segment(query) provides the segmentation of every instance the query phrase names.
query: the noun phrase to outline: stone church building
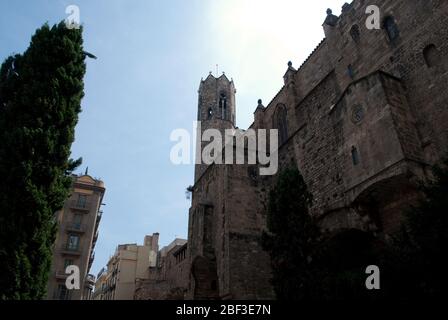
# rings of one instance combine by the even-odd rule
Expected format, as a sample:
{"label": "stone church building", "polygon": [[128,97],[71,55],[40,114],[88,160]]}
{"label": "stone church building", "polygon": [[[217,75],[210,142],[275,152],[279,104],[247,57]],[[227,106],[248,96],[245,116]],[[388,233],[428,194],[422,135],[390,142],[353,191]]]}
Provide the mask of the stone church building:
{"label": "stone church building", "polygon": [[[430,166],[448,154],[448,0],[355,0],[350,4],[345,4],[338,18],[329,9],[323,25],[325,37],[301,66],[296,69],[289,62],[284,78],[284,84],[275,97],[265,107],[260,100],[254,114],[252,129],[279,129],[279,169],[294,166],[299,168],[314,199],[311,212],[318,220],[322,230],[328,235],[357,230],[386,236],[398,228],[403,210],[418,198],[417,182],[430,175]],[[267,196],[276,176],[259,176],[256,165],[213,165],[196,165],[195,182],[192,188],[192,205],[189,213],[188,256],[190,267],[188,286],[185,290],[185,299],[270,299],[275,297],[270,281],[271,275],[269,255],[261,247],[261,235],[266,226]],[[217,78],[210,74],[199,86],[198,119],[202,124],[202,131],[208,128],[223,130],[235,127],[235,84],[224,75]],[[378,6],[381,14],[380,29],[368,30],[366,8],[371,5]]]}

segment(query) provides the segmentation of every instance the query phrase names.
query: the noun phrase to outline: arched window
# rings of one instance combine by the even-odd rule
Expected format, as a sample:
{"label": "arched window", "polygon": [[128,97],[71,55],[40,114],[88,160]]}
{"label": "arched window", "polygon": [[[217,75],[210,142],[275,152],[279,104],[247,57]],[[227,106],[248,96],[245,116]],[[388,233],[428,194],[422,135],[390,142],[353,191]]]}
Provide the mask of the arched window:
{"label": "arched window", "polygon": [[223,93],[220,94],[219,105],[219,109],[221,114],[221,118],[225,120],[227,119],[227,99],[225,94]]}
{"label": "arched window", "polygon": [[211,107],[208,109],[207,115],[207,119],[209,120],[212,119],[213,115],[213,111]]}
{"label": "arched window", "polygon": [[360,162],[359,153],[356,147],[354,146],[353,145],[351,152],[352,159],[353,165],[357,166]]}
{"label": "arched window", "polygon": [[355,43],[357,43],[357,45],[360,41],[360,30],[358,25],[353,25],[350,31],[350,34]]}
{"label": "arched window", "polygon": [[423,51],[425,62],[428,68],[431,68],[438,65],[439,64],[441,60],[440,53],[437,48],[434,44],[431,44],[426,47]]}
{"label": "arched window", "polygon": [[391,16],[385,18],[383,23],[383,27],[385,30],[390,41],[390,42],[394,43],[398,38],[399,36],[399,32],[398,27],[396,23],[394,18]]}
{"label": "arched window", "polygon": [[287,111],[285,106],[280,104],[277,108],[276,123],[277,121],[277,128],[279,132],[279,138],[280,144],[283,144],[288,138],[287,117]]}

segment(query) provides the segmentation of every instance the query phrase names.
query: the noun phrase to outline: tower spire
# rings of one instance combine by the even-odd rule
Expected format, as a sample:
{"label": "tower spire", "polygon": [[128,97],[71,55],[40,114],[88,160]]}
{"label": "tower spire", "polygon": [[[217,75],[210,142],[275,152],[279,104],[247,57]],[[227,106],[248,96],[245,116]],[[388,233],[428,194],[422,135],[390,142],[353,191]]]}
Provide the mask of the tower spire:
{"label": "tower spire", "polygon": [[[221,133],[222,137],[225,137],[225,130],[230,129],[234,129],[236,109],[235,104],[235,94],[236,92],[233,81],[229,81],[227,77],[210,77],[210,76],[201,82],[198,92],[199,96],[198,103],[198,120],[201,124],[197,137],[202,137],[203,132],[208,129],[218,129]],[[205,164],[197,164],[195,171],[195,182],[200,177],[207,167]],[[203,149],[207,143],[200,141],[197,145],[196,156],[201,155]],[[216,64],[217,71],[219,71],[218,64]]]}

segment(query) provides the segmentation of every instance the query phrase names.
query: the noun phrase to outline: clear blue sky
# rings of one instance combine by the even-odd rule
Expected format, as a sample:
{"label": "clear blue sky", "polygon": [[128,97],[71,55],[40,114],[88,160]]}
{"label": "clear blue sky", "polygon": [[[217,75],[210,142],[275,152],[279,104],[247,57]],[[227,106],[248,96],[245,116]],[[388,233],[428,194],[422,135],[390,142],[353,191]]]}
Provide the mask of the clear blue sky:
{"label": "clear blue sky", "polygon": [[205,77],[219,65],[219,71],[234,79],[237,89],[237,127],[247,128],[253,120],[253,112],[260,97],[267,104],[281,87],[289,59],[297,68],[324,36],[322,26],[328,6],[338,15],[344,0],[318,0],[305,2],[296,0],[113,0],[34,0],[0,0],[0,57],[2,61],[12,53],[21,53],[28,47],[31,35],[45,22],[53,24],[66,18],[65,9],[70,4],[78,5],[84,27],[85,49],[98,56],[98,60],[89,60],[85,84],[85,96],[72,151],[73,158],[83,157],[84,162],[79,174],[88,166],[90,175],[102,179],[106,185],[105,207],[96,249],[96,257],[91,272],[95,274],[104,266],[119,243],[142,243],[145,234],[160,233],[162,245],[166,245],[176,237],[187,237],[189,201],[185,198],[185,188],[193,182],[193,166],[173,166],[169,158],[170,150],[174,143],[169,140],[170,132],[178,127],[192,131],[192,123],[197,117],[197,91],[201,77]]}

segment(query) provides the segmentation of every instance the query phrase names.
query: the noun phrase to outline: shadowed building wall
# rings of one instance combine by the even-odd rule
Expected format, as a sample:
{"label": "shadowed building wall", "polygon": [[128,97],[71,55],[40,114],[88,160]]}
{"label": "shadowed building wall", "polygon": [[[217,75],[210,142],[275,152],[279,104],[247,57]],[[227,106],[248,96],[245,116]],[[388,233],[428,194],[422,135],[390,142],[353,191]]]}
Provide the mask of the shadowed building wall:
{"label": "shadowed building wall", "polygon": [[[329,10],[323,26],[325,37],[301,66],[296,70],[290,62],[283,78],[284,84],[275,97],[265,106],[259,100],[251,129],[279,129],[279,169],[294,166],[299,168],[314,198],[311,214],[317,218],[324,233],[332,235],[350,230],[369,231],[385,236],[398,229],[402,212],[420,196],[416,188],[416,180],[428,178],[430,166],[442,158],[448,150],[448,92],[446,85],[448,78],[448,2],[441,0],[416,1],[394,0],[357,0],[345,5],[339,18]],[[192,202],[189,215],[188,253],[190,267],[188,299],[264,299],[274,297],[270,281],[271,276],[269,258],[261,246],[261,235],[266,226],[267,195],[277,176],[260,176],[256,165],[212,165],[196,165]],[[219,111],[220,88],[232,88],[231,112],[235,113],[234,84],[224,76],[217,78],[210,76],[202,82],[199,91],[198,120],[205,122],[203,129],[212,127],[222,131],[235,126],[232,117],[223,120]],[[367,30],[366,25],[366,7],[377,4],[381,12],[380,30]],[[197,144],[202,150],[206,144]]]}

